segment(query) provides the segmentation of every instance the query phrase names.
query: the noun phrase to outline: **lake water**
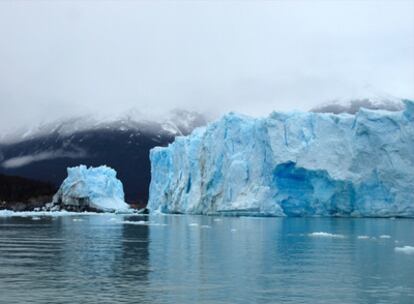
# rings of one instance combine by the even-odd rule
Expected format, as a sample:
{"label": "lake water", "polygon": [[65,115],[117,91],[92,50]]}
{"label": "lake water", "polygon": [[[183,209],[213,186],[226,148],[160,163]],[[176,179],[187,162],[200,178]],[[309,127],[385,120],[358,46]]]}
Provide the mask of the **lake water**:
{"label": "lake water", "polygon": [[414,303],[414,254],[396,251],[394,247],[414,246],[414,219],[269,218],[184,216],[127,217],[108,215],[76,215],[57,217],[0,217],[0,303],[241,303]]}

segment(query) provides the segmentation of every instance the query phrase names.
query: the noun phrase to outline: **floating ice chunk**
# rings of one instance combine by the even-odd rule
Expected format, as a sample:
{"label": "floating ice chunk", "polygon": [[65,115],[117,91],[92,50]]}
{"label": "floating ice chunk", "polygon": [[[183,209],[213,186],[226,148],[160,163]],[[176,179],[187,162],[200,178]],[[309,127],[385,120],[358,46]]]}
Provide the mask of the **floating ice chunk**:
{"label": "floating ice chunk", "polygon": [[345,236],[340,234],[335,234],[324,232],[312,232],[314,233],[310,233],[309,236],[314,237],[331,238],[345,238]]}
{"label": "floating ice chunk", "polygon": [[[70,212],[65,210],[57,211],[25,211],[17,212],[9,210],[0,210],[0,217],[53,217],[67,216],[80,215],[97,215],[97,213],[93,212]],[[102,215],[106,215],[103,212]]]}
{"label": "floating ice chunk", "polygon": [[397,252],[408,254],[414,254],[414,246],[404,246],[402,247],[396,247],[393,249]]}
{"label": "floating ice chunk", "polygon": [[197,227],[200,225],[197,223],[190,223],[189,226],[192,227]]}
{"label": "floating ice chunk", "polygon": [[131,221],[127,220],[125,221],[120,221],[117,223],[124,224],[134,225],[149,226],[167,226],[167,224],[154,222],[150,221]]}
{"label": "floating ice chunk", "polygon": [[85,220],[78,218],[74,218],[73,221],[76,222],[81,222]]}
{"label": "floating ice chunk", "polygon": [[108,212],[112,212],[117,211],[126,212],[130,211],[129,205],[124,202],[124,193],[121,181],[116,178],[116,171],[106,166],[102,166],[94,168],[82,165],[80,166],[67,169],[68,175],[60,187],[53,199],[54,206],[59,206],[60,208],[78,211],[87,210],[94,210]]}
{"label": "floating ice chunk", "polygon": [[237,232],[237,229],[233,228],[232,227],[231,232]]}
{"label": "floating ice chunk", "polygon": [[384,239],[389,239],[392,237],[389,235],[380,235],[379,238]]}
{"label": "floating ice chunk", "polygon": [[151,223],[148,221],[131,221],[127,220],[125,221],[120,221],[119,223],[125,224],[138,225],[148,225]]}
{"label": "floating ice chunk", "polygon": [[366,235],[360,235],[356,238],[361,239],[369,239],[370,237]]}
{"label": "floating ice chunk", "polygon": [[200,228],[204,229],[208,229],[213,228],[211,226],[207,225],[201,225]]}

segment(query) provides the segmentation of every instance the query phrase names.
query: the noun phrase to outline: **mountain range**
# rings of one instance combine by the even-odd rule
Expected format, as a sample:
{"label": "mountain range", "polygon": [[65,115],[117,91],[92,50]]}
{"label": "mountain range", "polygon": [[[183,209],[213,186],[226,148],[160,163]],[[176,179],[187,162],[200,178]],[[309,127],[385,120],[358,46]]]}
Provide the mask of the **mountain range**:
{"label": "mountain range", "polygon": [[150,179],[150,173],[149,150],[156,146],[165,146],[172,142],[176,136],[187,135],[195,128],[206,124],[207,120],[205,116],[195,112],[175,110],[165,118],[156,120],[143,119],[141,115],[131,112],[126,115],[101,120],[91,117],[78,117],[56,121],[5,135],[0,140],[0,174],[22,177],[50,183],[58,188],[67,175],[66,168],[83,164],[90,166],[108,165],[116,170],[119,179],[123,182],[126,201],[130,203],[146,204]]}

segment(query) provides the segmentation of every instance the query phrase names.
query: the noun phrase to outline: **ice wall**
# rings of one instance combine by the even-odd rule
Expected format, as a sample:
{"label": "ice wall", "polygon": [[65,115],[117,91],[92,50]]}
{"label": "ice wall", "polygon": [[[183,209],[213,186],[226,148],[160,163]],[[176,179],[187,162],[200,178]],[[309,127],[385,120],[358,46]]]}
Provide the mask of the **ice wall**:
{"label": "ice wall", "polygon": [[210,214],[218,213],[286,216],[414,216],[414,102],[405,100],[405,110],[397,112],[379,111],[362,109],[354,115],[301,112],[295,113],[272,113],[269,117],[257,119],[231,113],[204,128],[196,129],[190,136],[178,138],[166,148],[155,147],[150,153],[152,175],[148,207],[151,212]]}

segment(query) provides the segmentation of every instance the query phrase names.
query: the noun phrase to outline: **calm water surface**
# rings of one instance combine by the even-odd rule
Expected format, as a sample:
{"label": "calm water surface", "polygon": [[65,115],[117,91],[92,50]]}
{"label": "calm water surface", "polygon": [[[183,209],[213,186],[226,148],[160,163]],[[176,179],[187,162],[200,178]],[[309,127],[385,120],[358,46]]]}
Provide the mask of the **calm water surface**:
{"label": "calm water surface", "polygon": [[[407,245],[414,246],[414,219],[396,219],[262,218],[228,218],[193,216],[173,216],[129,217],[106,215],[84,215],[80,216],[45,217],[0,217],[0,303],[235,303],[414,303],[414,255],[397,252],[393,248]],[[324,232],[332,234],[312,234],[316,232]],[[365,235],[370,238],[357,238]]]}

